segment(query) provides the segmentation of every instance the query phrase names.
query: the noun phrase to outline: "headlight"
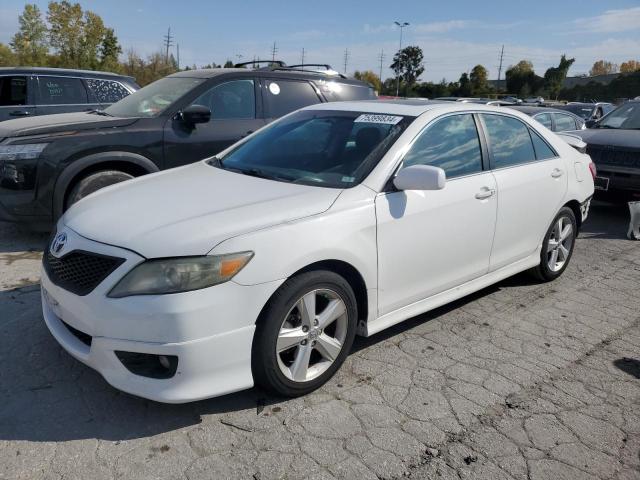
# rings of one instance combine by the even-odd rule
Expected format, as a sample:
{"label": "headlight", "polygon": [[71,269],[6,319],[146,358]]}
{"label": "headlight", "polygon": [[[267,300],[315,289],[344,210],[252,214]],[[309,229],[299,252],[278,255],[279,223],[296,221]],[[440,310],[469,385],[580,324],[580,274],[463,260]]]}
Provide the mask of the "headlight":
{"label": "headlight", "polygon": [[41,143],[38,144],[8,145],[0,146],[0,160],[20,160],[37,159],[41,153],[48,144],[46,143]]}
{"label": "headlight", "polygon": [[237,253],[213,256],[187,257],[182,257],[166,259],[150,260],[140,264],[123,277],[109,293],[107,297],[118,298],[135,295],[176,293],[205,288],[226,282],[235,276],[250,260],[253,256],[253,252],[241,252]]}

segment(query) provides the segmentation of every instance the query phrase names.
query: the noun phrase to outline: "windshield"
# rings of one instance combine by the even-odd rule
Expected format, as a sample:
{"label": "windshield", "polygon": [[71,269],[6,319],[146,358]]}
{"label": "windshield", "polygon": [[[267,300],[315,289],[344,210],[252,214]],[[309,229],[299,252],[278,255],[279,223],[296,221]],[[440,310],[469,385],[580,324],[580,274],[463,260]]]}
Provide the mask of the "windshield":
{"label": "windshield", "polygon": [[595,106],[587,105],[565,105],[565,106],[558,107],[562,109],[568,111],[577,115],[586,120],[591,118]]}
{"label": "windshield", "polygon": [[204,81],[203,79],[183,77],[166,77],[150,84],[117,102],[104,110],[107,114],[118,117],[155,117],[159,115],[170,106],[173,102]]}
{"label": "windshield", "polygon": [[632,129],[640,129],[640,102],[634,102],[621,106],[608,114],[597,124],[598,128]]}
{"label": "windshield", "polygon": [[350,188],[361,182],[415,117],[344,111],[307,110],[297,112],[273,124],[232,150],[223,157],[210,160],[210,164],[217,167],[246,174],[287,182],[334,188]]}

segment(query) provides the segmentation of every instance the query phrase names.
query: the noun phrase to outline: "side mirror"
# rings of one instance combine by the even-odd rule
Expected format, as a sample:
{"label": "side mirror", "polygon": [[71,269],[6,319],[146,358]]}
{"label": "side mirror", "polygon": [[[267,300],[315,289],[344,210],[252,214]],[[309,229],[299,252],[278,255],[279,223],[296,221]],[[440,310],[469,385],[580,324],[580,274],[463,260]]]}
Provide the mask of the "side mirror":
{"label": "side mirror", "polygon": [[179,117],[185,124],[193,125],[201,123],[206,123],[210,121],[211,115],[211,111],[208,107],[201,105],[194,104],[187,107],[180,112]]}
{"label": "side mirror", "polygon": [[585,124],[586,128],[592,128],[596,126],[598,122],[598,120],[593,119],[589,119],[585,121]]}
{"label": "side mirror", "polygon": [[393,181],[394,186],[399,190],[439,190],[445,188],[446,178],[446,174],[442,168],[424,165],[414,165],[401,169],[396,176]]}

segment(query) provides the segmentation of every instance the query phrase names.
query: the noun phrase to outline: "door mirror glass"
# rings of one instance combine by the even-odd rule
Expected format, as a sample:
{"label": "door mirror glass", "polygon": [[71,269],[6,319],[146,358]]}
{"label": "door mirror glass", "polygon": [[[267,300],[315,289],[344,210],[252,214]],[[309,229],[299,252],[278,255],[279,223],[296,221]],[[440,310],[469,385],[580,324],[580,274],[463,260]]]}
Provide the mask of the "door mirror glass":
{"label": "door mirror glass", "polygon": [[445,188],[446,178],[445,172],[442,168],[426,165],[413,165],[401,169],[396,176],[393,181],[394,186],[399,190],[438,190]]}
{"label": "door mirror glass", "polygon": [[201,105],[195,104],[187,107],[181,112],[180,117],[183,122],[187,124],[192,125],[209,122],[211,115],[211,111],[208,107]]}

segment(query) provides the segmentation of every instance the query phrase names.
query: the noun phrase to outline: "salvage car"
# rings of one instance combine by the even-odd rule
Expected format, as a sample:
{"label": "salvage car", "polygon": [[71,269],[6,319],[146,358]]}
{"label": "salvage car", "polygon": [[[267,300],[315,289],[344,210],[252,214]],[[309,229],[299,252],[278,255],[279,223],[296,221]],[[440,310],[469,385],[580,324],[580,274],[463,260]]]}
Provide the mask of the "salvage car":
{"label": "salvage car", "polygon": [[146,174],[194,162],[217,153],[275,119],[304,106],[328,101],[376,99],[374,89],[366,83],[339,75],[275,65],[264,69],[228,68],[183,71],[158,80],[105,109],[7,121],[0,123],[0,220],[24,223],[35,229],[47,230],[70,205],[103,187]]}
{"label": "salvage car", "polygon": [[504,108],[481,105],[407,100],[393,101],[326,103],[301,109],[252,134],[214,157],[188,166],[143,177],[103,189],[72,206],[60,220],[42,259],[42,310],[47,327],[66,351],[102,374],[108,383],[129,393],[163,402],[185,402],[242,390],[257,384],[279,395],[300,396],[320,387],[335,373],[348,355],[356,334],[367,336],[528,269],[542,282],[557,279],[569,265],[578,231],[586,217],[593,190],[593,165],[590,159],[528,116]]}

